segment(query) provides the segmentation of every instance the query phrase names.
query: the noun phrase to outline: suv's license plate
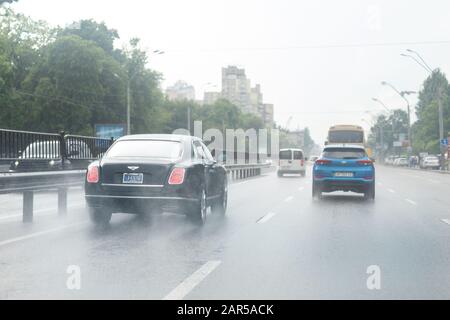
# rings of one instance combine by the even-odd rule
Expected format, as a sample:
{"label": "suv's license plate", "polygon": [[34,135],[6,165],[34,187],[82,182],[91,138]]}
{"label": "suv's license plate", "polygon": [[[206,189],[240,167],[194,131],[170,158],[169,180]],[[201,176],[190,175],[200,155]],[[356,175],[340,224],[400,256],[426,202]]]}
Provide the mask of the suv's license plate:
{"label": "suv's license plate", "polygon": [[144,176],[143,173],[124,173],[123,176],[123,184],[143,184],[143,180]]}
{"label": "suv's license plate", "polygon": [[337,172],[333,175],[336,177],[352,177],[355,175],[351,172]]}

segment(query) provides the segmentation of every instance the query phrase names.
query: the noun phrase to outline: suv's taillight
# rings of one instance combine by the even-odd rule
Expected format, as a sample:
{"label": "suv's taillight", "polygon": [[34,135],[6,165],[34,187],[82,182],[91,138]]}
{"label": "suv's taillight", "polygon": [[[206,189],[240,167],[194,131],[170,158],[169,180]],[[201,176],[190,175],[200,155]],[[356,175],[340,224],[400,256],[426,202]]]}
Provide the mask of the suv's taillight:
{"label": "suv's taillight", "polygon": [[326,165],[331,164],[331,161],[330,160],[318,159],[320,160],[316,160],[315,164],[318,165]]}
{"label": "suv's taillight", "polygon": [[300,162],[301,166],[304,166],[304,162],[305,163],[303,158]]}
{"label": "suv's taillight", "polygon": [[91,165],[88,167],[87,176],[87,182],[90,183],[94,184],[99,182],[99,169],[98,165]]}
{"label": "suv's taillight", "polygon": [[374,163],[370,160],[361,160],[359,161],[356,162],[360,165],[367,166],[373,165],[372,164]]}
{"label": "suv's taillight", "polygon": [[185,176],[185,172],[186,172],[185,168],[174,168],[171,173],[169,178],[168,183],[170,185],[179,185],[183,184]]}

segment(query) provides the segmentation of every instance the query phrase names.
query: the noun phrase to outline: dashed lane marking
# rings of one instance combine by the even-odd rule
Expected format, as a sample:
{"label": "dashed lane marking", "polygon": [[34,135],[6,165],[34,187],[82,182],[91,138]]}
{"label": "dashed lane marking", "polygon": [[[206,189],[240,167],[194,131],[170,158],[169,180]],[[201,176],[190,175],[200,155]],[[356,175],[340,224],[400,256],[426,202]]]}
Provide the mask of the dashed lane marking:
{"label": "dashed lane marking", "polygon": [[275,213],[271,212],[261,218],[256,222],[259,224],[263,224],[267,222],[271,219],[277,214]]}
{"label": "dashed lane marking", "polygon": [[191,275],[187,278],[166,296],[162,300],[181,300],[185,297],[200,283],[212,272],[221,264],[221,261],[210,261],[206,263]]}
{"label": "dashed lane marking", "polygon": [[291,196],[287,198],[283,201],[287,202],[291,202],[291,201],[295,199],[293,198],[295,197]]}
{"label": "dashed lane marking", "polygon": [[414,201],[409,199],[405,199],[405,201],[411,204],[416,206],[418,204]]}

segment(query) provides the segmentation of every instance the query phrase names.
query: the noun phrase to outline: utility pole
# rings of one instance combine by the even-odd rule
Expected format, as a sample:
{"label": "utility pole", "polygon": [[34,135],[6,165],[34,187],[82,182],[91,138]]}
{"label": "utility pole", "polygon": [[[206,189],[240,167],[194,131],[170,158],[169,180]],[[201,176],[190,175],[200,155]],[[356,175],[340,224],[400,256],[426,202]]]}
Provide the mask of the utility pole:
{"label": "utility pole", "polygon": [[444,150],[443,145],[442,147],[441,142],[444,138],[444,123],[443,119],[442,92],[442,85],[440,85],[438,91],[438,97],[439,117],[439,134],[440,156],[440,166],[441,170],[444,170],[445,159]]}
{"label": "utility pole", "polygon": [[128,79],[127,84],[127,123],[127,135],[130,135],[131,133],[131,94],[131,88],[130,79]]}
{"label": "utility pole", "polygon": [[187,111],[187,128],[189,132],[190,135],[192,135],[191,128],[191,108],[192,107],[188,106]]}

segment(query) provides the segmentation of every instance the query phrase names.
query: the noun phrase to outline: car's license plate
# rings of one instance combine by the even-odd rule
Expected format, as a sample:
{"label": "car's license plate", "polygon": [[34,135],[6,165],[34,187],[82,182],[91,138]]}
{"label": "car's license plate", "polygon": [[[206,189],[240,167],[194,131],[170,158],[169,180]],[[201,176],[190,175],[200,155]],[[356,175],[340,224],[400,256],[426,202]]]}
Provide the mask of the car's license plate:
{"label": "car's license plate", "polygon": [[333,175],[336,177],[352,177],[355,175],[351,172],[337,172]]}
{"label": "car's license plate", "polygon": [[144,176],[143,173],[124,173],[123,176],[123,184],[143,184],[143,180]]}

